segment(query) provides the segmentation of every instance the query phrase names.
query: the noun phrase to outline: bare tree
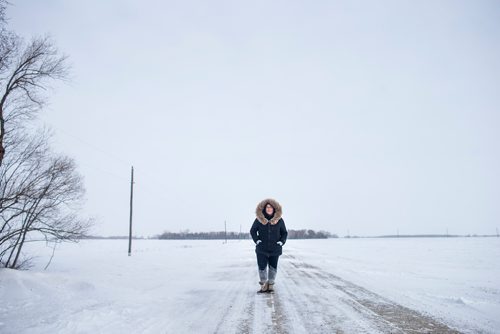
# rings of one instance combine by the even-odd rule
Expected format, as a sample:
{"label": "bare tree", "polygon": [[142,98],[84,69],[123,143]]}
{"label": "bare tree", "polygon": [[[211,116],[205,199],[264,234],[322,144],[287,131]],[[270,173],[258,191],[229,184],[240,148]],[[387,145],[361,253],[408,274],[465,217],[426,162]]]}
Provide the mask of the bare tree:
{"label": "bare tree", "polygon": [[91,221],[79,219],[77,213],[82,202],[84,191],[82,177],[77,173],[74,161],[70,158],[53,154],[48,147],[46,130],[31,137],[25,136],[16,136],[17,140],[11,142],[9,154],[5,158],[4,164],[0,168],[0,198],[2,202],[0,206],[0,262],[4,267],[18,268],[22,261],[21,256],[23,247],[27,242],[44,240],[48,242],[75,241],[85,235],[91,225]]}
{"label": "bare tree", "polygon": [[22,127],[25,121],[34,117],[47,101],[43,93],[48,89],[51,81],[67,78],[68,70],[65,56],[60,54],[49,37],[35,37],[26,45],[21,38],[6,28],[5,12],[7,1],[0,0],[0,166],[2,165],[5,153],[5,137],[11,129]]}
{"label": "bare tree", "polygon": [[32,135],[27,134],[29,120],[34,118],[46,103],[45,92],[53,81],[67,78],[68,69],[65,56],[59,54],[49,37],[35,37],[27,44],[13,32],[7,29],[5,12],[8,1],[0,0],[0,265],[12,268],[17,268],[28,265],[30,258],[22,255],[23,246],[28,242],[44,240],[48,242],[75,241],[85,235],[90,225],[90,221],[81,220],[77,215],[84,193],[82,177],[77,173],[74,161],[68,157],[52,153],[48,144],[49,133],[44,130]]}

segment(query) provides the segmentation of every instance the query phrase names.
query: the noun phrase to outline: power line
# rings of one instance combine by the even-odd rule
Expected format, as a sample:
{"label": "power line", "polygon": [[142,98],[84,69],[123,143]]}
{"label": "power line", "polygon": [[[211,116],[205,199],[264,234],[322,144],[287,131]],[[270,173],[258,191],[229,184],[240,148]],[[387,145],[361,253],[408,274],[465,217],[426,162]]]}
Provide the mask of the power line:
{"label": "power line", "polygon": [[128,252],[128,256],[131,256],[132,238],[132,225],[133,205],[133,193],[134,187],[133,189],[134,181],[134,169],[132,165],[131,170],[131,179],[130,188],[131,186],[130,193],[130,207],[129,226],[129,241]]}
{"label": "power line", "polygon": [[[109,158],[121,163],[128,168],[132,164],[101,148],[79,137],[59,128],[54,127],[56,131],[60,132],[80,142],[95,151],[97,151],[105,155]],[[84,162],[79,161],[80,164],[90,167],[95,170],[108,174],[114,177],[128,182],[128,178],[116,174],[110,171],[94,165]],[[169,188],[161,181],[161,177],[156,176],[144,170],[140,171],[141,175],[146,175],[155,180],[155,182],[160,184],[164,189]],[[158,197],[158,193],[153,191],[144,181],[142,178],[141,188],[145,190],[154,196]]]}
{"label": "power line", "polygon": [[130,161],[126,161],[107,151],[93,144],[88,142],[85,140],[66,131],[59,128],[56,128],[57,131],[62,133],[78,141],[92,149],[96,151],[98,151],[103,154],[110,158],[115,160],[128,166],[131,166],[131,162]]}

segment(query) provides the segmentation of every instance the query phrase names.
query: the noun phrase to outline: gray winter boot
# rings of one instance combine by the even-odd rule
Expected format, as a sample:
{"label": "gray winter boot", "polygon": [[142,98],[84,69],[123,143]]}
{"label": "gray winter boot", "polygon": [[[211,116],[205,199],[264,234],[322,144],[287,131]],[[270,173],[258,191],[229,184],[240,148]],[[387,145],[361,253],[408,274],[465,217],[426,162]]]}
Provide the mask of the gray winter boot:
{"label": "gray winter boot", "polygon": [[263,270],[259,270],[259,274],[260,282],[261,284],[265,283],[268,279],[267,270],[265,269]]}
{"label": "gray winter boot", "polygon": [[265,292],[268,290],[268,286],[267,271],[266,269],[262,270],[259,270],[259,277],[260,279],[259,284],[261,285],[261,289],[257,292]]}
{"label": "gray winter boot", "polygon": [[270,292],[274,291],[274,284],[277,273],[277,268],[273,268],[272,266],[269,266],[268,284],[268,291]]}
{"label": "gray winter boot", "polygon": [[269,283],[274,284],[275,279],[277,274],[277,269],[272,267],[273,266],[269,266],[269,270],[268,279]]}

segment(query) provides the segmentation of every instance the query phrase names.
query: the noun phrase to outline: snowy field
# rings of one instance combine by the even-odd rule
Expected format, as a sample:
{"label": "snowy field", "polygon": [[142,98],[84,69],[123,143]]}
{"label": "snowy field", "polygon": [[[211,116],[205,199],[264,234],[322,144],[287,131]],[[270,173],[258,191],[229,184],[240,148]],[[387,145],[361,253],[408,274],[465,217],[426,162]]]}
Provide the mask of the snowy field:
{"label": "snowy field", "polygon": [[257,294],[258,278],[253,242],[249,240],[239,241],[178,241],[144,240],[134,241],[133,257],[127,257],[127,240],[89,240],[74,244],[59,245],[54,258],[47,270],[43,270],[52,250],[43,244],[29,246],[38,255],[30,272],[0,269],[0,333],[398,333],[500,333],[500,238],[416,238],[412,239],[360,239],[288,240],[278,266],[275,294]]}

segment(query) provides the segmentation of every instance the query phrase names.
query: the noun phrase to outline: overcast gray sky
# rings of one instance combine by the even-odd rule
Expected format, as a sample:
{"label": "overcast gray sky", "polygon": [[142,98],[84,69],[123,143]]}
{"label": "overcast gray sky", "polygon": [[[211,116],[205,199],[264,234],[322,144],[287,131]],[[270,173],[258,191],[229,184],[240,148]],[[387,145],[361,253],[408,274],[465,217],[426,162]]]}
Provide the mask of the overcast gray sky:
{"label": "overcast gray sky", "polygon": [[500,2],[496,1],[69,1],[24,1],[15,1],[8,11],[11,27],[24,37],[49,33],[61,51],[69,55],[73,70],[72,83],[56,87],[49,106],[40,116],[40,121],[55,129],[54,146],[77,160],[87,188],[86,213],[99,218],[94,233],[106,235],[127,235],[130,164],[136,168],[135,234],[148,235],[184,229],[195,231],[222,230],[226,219],[229,231],[250,230],[257,201],[274,196],[283,206],[287,228],[325,229],[341,235],[350,234],[431,233],[494,233],[500,222]]}

